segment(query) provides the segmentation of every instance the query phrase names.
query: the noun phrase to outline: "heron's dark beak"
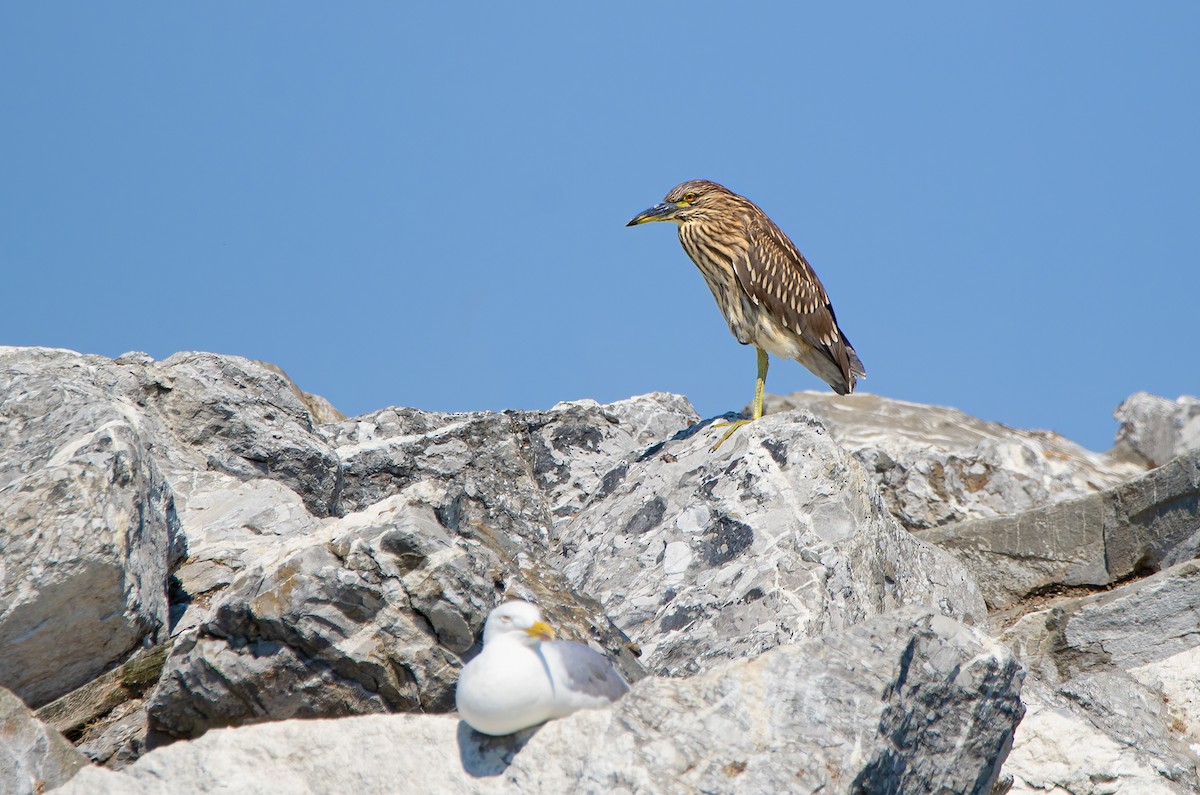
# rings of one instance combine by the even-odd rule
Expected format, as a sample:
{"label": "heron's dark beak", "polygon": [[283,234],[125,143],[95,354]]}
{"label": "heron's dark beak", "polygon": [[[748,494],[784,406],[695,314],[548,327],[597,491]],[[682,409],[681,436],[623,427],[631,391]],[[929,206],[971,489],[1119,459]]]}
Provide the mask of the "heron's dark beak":
{"label": "heron's dark beak", "polygon": [[649,222],[674,220],[673,214],[680,209],[679,205],[667,202],[663,202],[640,213],[628,222],[626,226],[633,226]]}

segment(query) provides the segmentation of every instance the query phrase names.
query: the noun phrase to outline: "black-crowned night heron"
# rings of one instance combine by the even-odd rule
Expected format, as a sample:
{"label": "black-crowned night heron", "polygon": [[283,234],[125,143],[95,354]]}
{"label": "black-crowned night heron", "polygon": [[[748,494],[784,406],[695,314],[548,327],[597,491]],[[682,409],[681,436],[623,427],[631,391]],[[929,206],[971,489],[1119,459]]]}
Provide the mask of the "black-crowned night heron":
{"label": "black-crowned night heron", "polygon": [[661,203],[637,215],[626,225],[631,226],[654,221],[671,221],[677,223],[680,242],[705,279],[736,340],[757,347],[758,371],[752,418],[713,426],[729,428],[712,449],[716,450],[739,427],[761,417],[769,353],[796,360],[844,396],[853,391],[857,378],[866,374],[857,353],[839,327],[826,291],[809,263],[782,230],[753,202],[712,181],[692,180],[674,187]]}

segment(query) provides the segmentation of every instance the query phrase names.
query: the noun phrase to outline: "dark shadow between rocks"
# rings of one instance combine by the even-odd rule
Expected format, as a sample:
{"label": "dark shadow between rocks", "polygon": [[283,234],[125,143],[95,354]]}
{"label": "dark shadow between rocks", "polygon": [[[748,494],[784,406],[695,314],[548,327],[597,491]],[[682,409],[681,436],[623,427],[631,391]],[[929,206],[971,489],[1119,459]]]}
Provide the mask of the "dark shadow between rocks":
{"label": "dark shadow between rocks", "polygon": [[459,721],[456,736],[461,762],[465,772],[477,778],[501,776],[517,756],[519,752],[536,733],[539,727],[524,730],[511,735],[501,736],[489,736],[476,731],[463,721]]}

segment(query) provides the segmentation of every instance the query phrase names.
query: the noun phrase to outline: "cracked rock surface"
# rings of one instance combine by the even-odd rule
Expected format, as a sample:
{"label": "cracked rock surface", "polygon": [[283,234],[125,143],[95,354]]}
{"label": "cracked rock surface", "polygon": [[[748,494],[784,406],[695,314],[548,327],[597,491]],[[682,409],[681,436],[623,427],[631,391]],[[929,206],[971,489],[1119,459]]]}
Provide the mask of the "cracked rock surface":
{"label": "cracked rock surface", "polygon": [[[378,716],[340,721],[290,721],[210,733],[191,743],[179,743],[147,756],[122,774],[92,768],[60,791],[79,794],[168,793],[195,787],[192,791],[335,793],[390,791],[399,782],[422,793],[603,792],[607,793],[784,792],[989,792],[1014,725],[1020,718],[1020,666],[1008,651],[979,632],[946,617],[902,612],[866,621],[838,635],[774,649],[751,661],[736,661],[710,673],[682,679],[648,678],[611,709],[582,712],[508,738],[484,738],[451,719]],[[378,761],[347,766],[346,759],[365,757]],[[297,757],[290,749],[307,749]]]}
{"label": "cracked rock surface", "polygon": [[[768,398],[775,411],[709,452],[718,435],[683,397],[656,392],[604,405],[582,399],[545,410],[445,414],[395,406],[350,419],[295,385],[278,368],[238,357],[185,352],[157,362],[140,353],[111,359],[52,349],[0,348],[0,684],[38,712],[0,742],[16,770],[35,771],[8,789],[38,793],[69,778],[82,750],[93,763],[67,785],[75,792],[217,791],[226,779],[248,792],[360,791],[403,777],[432,791],[541,792],[547,782],[584,792],[856,792],[877,791],[1030,792],[1193,791],[1200,721],[1195,574],[1200,488],[1187,399],[1166,406],[1138,395],[1123,407],[1119,446],[1094,454],[1053,435],[987,424],[956,411],[865,396]],[[488,609],[509,597],[536,601],[561,634],[609,653],[635,688],[613,708],[578,714],[513,737],[486,741],[449,716],[458,669],[475,654]],[[53,725],[79,746],[73,757],[53,742]],[[346,753],[368,762],[347,770]]]}

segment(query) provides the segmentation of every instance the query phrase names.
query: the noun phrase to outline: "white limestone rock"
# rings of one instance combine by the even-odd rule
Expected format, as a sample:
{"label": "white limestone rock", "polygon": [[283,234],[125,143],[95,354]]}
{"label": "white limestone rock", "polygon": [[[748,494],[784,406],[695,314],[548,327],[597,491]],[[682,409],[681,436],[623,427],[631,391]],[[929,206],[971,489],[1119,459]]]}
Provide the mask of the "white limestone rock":
{"label": "white limestone rock", "polygon": [[1023,699],[1027,710],[1004,768],[1004,774],[1014,781],[1008,795],[1125,795],[1185,795],[1195,791],[1163,778],[1138,750],[1114,739],[1095,727],[1085,714],[1043,703],[1037,696],[1027,693]]}

